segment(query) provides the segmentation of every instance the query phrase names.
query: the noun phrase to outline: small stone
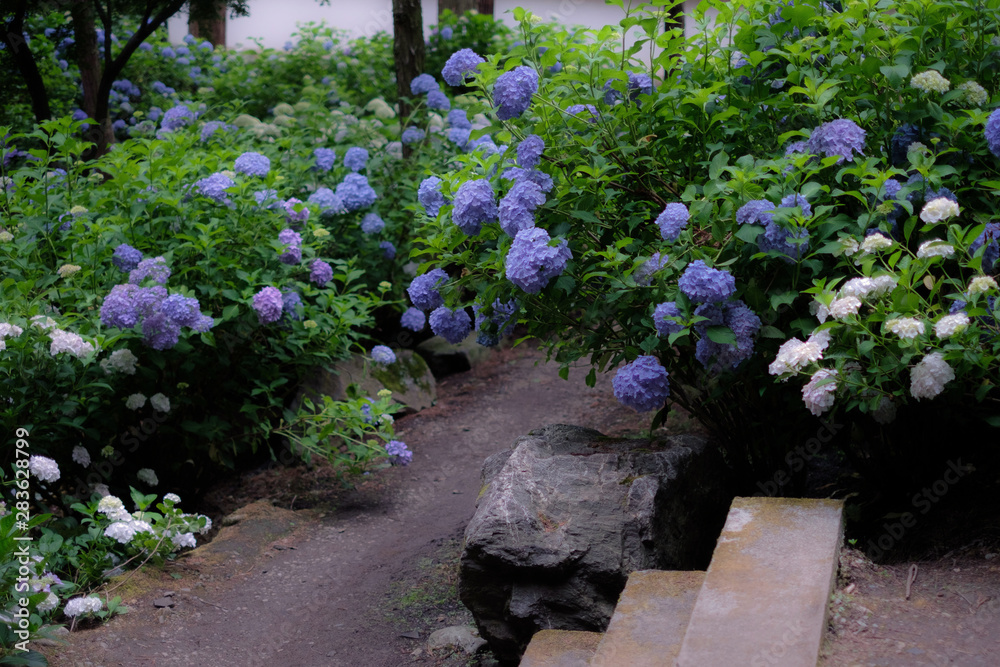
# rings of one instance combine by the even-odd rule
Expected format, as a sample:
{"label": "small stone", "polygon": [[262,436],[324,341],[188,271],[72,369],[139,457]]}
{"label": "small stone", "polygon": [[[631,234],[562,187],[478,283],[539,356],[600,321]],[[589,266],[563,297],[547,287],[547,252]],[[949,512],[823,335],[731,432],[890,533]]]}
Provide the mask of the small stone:
{"label": "small stone", "polygon": [[467,655],[473,655],[486,645],[486,641],[479,637],[473,628],[466,626],[451,626],[433,632],[428,639],[427,644],[428,648],[433,649],[448,647],[454,647],[461,648]]}
{"label": "small stone", "polygon": [[420,634],[415,631],[407,631],[399,634],[400,637],[404,638],[413,639],[420,639]]}
{"label": "small stone", "polygon": [[169,598],[165,597],[154,599],[153,603],[154,607],[159,608],[171,608],[175,606],[175,601]]}

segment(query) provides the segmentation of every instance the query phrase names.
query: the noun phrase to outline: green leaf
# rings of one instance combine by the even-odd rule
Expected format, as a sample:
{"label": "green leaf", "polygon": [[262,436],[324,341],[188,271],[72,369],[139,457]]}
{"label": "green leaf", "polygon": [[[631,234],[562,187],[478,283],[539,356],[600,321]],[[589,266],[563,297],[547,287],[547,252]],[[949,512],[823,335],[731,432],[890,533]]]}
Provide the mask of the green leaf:
{"label": "green leaf", "polygon": [[38,549],[43,554],[53,554],[57,552],[62,545],[64,541],[63,537],[59,534],[52,531],[45,531],[38,543]]}
{"label": "green leaf", "polygon": [[739,227],[735,234],[736,237],[748,243],[753,243],[760,234],[764,232],[763,226],[744,224]]}
{"label": "green leaf", "polygon": [[735,347],[737,344],[737,340],[735,335],[729,327],[719,325],[708,327],[706,333],[709,339],[714,342],[720,344],[730,345]]}
{"label": "green leaf", "polygon": [[766,325],[761,328],[760,335],[765,338],[784,339],[787,337],[780,329],[770,325]]}

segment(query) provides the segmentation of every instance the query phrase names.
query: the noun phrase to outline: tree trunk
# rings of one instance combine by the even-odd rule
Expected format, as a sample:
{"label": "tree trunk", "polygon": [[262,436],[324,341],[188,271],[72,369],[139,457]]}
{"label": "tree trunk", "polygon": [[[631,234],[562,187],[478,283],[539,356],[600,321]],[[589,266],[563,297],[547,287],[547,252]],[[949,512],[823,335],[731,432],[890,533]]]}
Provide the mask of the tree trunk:
{"label": "tree trunk", "polygon": [[[417,76],[423,72],[425,50],[422,15],[421,0],[393,0],[394,46],[394,55],[399,103],[399,119],[403,129],[412,111],[410,83]],[[403,144],[403,158],[409,158],[411,151],[409,146]]]}
{"label": "tree trunk", "polygon": [[[77,62],[80,72],[83,95],[82,109],[89,117],[97,119],[97,99],[101,73],[101,67],[96,32],[94,9],[89,1],[73,2],[70,9],[76,45]],[[99,128],[92,126],[88,132],[88,139],[97,143]]]}
{"label": "tree trunk", "polygon": [[220,3],[217,10],[217,17],[199,20],[195,18],[189,18],[188,26],[189,32],[192,36],[206,39],[216,47],[226,47],[226,4]]}
{"label": "tree trunk", "polygon": [[45,85],[32,53],[23,35],[23,23],[26,11],[27,0],[16,0],[12,2],[0,0],[0,16],[12,15],[11,19],[3,28],[2,41],[10,52],[19,71],[25,82],[31,101],[33,113],[37,123],[51,118],[51,111]]}

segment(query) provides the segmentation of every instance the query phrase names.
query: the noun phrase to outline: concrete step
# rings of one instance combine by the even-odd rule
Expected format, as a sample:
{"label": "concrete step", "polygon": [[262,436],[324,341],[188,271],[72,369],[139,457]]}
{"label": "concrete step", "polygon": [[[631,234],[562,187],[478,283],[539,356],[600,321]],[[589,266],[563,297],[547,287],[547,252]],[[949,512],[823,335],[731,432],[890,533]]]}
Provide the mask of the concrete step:
{"label": "concrete step", "polygon": [[553,630],[548,629],[537,632],[532,638],[520,662],[520,667],[587,667],[603,635],[596,632]]}
{"label": "concrete step", "polygon": [[734,500],[693,610],[676,664],[680,667],[734,666],[815,667],[826,623],[827,604],[835,578],[842,535],[843,505],[842,501],[772,498],[757,497]]}
{"label": "concrete step", "polygon": [[590,667],[657,667],[674,664],[698,594],[706,574],[699,571],[650,571],[631,572],[604,637],[590,663]]}

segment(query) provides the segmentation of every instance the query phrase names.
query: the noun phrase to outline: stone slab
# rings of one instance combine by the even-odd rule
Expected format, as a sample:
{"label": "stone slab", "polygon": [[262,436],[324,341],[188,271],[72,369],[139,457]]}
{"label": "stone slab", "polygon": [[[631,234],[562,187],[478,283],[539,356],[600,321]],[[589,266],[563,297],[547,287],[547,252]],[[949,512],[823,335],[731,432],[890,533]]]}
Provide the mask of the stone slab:
{"label": "stone slab", "polygon": [[677,662],[678,667],[704,667],[708,665],[747,665],[751,667],[815,667],[826,624],[827,603],[834,583],[843,529],[843,501],[755,497],[734,499],[692,614]]}
{"label": "stone slab", "polygon": [[520,662],[520,667],[587,667],[602,637],[601,633],[581,631],[555,630],[546,629],[538,632],[533,636]]}
{"label": "stone slab", "polygon": [[668,571],[646,570],[631,573],[605,634],[590,664],[591,667],[659,667],[673,664],[678,655],[691,614],[705,577],[705,571]]}

